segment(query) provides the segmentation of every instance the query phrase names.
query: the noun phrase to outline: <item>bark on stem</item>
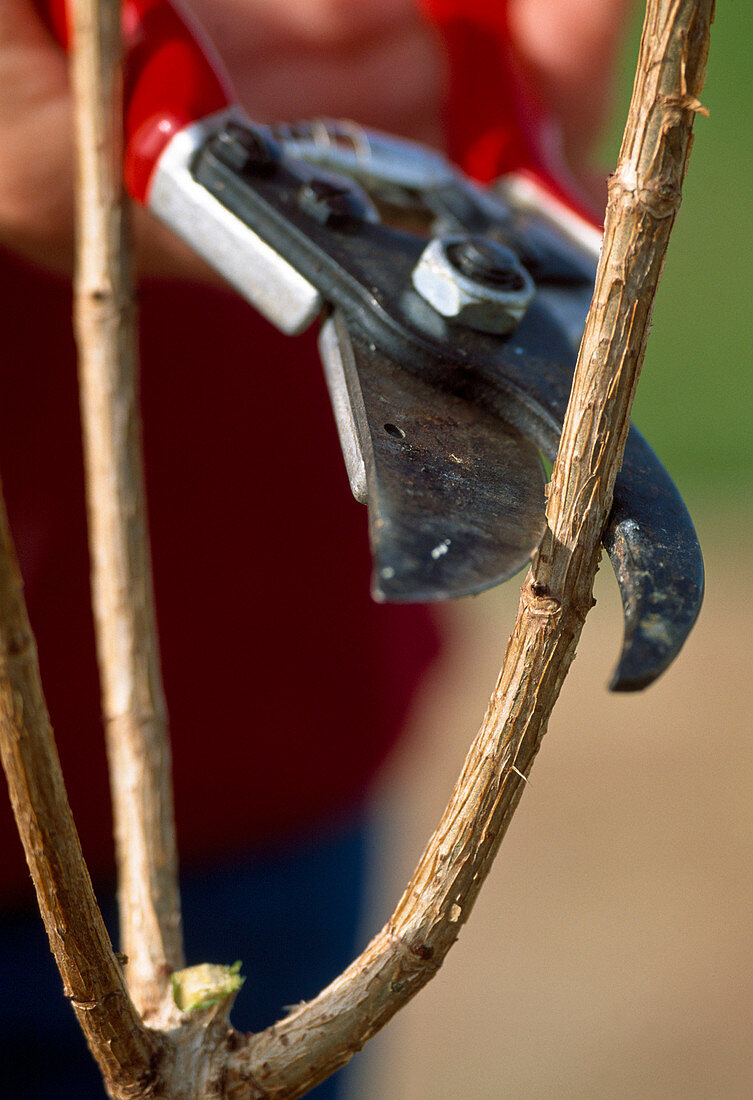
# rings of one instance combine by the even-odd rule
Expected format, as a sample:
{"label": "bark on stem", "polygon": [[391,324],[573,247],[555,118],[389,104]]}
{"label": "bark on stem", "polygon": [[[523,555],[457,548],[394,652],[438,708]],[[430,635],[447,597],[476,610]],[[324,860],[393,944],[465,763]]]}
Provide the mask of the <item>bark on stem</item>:
{"label": "bark on stem", "polygon": [[316,998],[227,1056],[223,1096],[237,1100],[248,1097],[291,1098],[300,1096],[340,1066],[433,976],[466,920],[518,802],[592,602],[593,581],[600,554],[600,538],[611,504],[613,484],[622,460],[633,397],[643,357],[654,298],[686,168],[692,125],[705,75],[713,0],[649,0],[633,97],[617,171],[612,178],[601,262],[547,503],[548,528],[522,589],[517,619],[497,686],[449,805],[388,925],[349,968]]}
{"label": "bark on stem", "polygon": [[[224,1005],[216,1018],[196,1018],[169,1042],[146,1030],[128,997],[99,915],[75,834],[41,694],[34,650],[4,515],[0,510],[0,746],[16,814],[46,925],[67,989],[114,1096],[169,1095],[178,1098],[298,1098],[342,1064],[435,974],[470,911],[514,811],[572,656],[591,600],[600,540],[618,470],[656,289],[685,171],[694,115],[703,83],[713,0],[649,0],[636,85],[618,169],[612,179],[602,260],[551,486],[546,533],[521,593],[519,612],[498,684],[451,800],[389,924],[343,974],[316,998],[264,1033],[244,1038],[224,1031]],[[116,800],[130,782],[147,782],[147,800],[121,798],[127,816],[119,841],[134,845],[142,861],[125,882],[126,916],[137,913],[135,889],[148,887],[156,929],[133,925],[134,945],[143,950],[145,976],[159,956],[170,966],[167,943],[178,928],[171,825],[159,816],[168,803],[166,743],[151,739],[162,715],[147,568],[140,472],[127,445],[137,440],[133,395],[108,403],[116,383],[85,367],[85,404],[108,406],[112,424],[99,435],[90,425],[86,446],[97,478],[108,487],[89,504],[97,525],[118,531],[112,555],[121,587],[112,598],[97,592],[98,616],[117,624],[120,636],[100,641],[102,660],[123,643],[124,662],[106,683],[107,712],[127,737],[109,735],[115,764],[122,749],[127,783],[116,776]],[[130,292],[114,275],[114,261],[84,264],[80,278],[81,313],[127,348],[133,339],[122,323],[130,308]],[[123,227],[110,197],[99,229],[116,241]],[[125,519],[109,512],[112,497],[129,501]],[[129,453],[130,482],[113,460]],[[170,867],[164,895],[159,863],[165,855]],[[136,610],[131,616],[121,606],[137,593]],[[86,219],[81,228],[86,237],[99,231]],[[156,769],[143,771],[148,753],[157,759]],[[109,368],[112,351],[93,353]],[[130,573],[133,555],[144,568]],[[148,980],[138,988],[148,1002]],[[108,147],[102,130],[99,149]]]}
{"label": "bark on stem", "polygon": [[[36,650],[23,599],[22,583],[0,494],[0,750],[14,812],[49,941],[63,980],[65,996],[69,999],[114,1097],[123,1098],[139,1096],[155,1075],[159,1041],[144,1026],[130,998],[96,902],[67,799],[57,752],[42,692]],[[44,1057],[44,1044],[41,1036],[40,1056]]]}
{"label": "bark on stem", "polygon": [[127,974],[132,995],[144,1016],[155,1010],[167,990],[170,971],[183,965],[170,757],[152,591],[136,388],[137,359],[131,249],[122,186],[122,102],[120,69],[120,5],[118,0],[74,0],[72,74],[75,97],[78,159],[77,256],[75,312],[88,503],[93,602],[112,794],[118,868],[122,947],[128,958]]}

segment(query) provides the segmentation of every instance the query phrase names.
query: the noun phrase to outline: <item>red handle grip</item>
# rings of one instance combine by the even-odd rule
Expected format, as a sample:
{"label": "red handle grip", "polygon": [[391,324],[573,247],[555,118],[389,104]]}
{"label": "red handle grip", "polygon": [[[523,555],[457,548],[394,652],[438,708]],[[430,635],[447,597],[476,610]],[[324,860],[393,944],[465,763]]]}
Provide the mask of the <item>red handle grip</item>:
{"label": "red handle grip", "polygon": [[577,195],[575,186],[568,184],[568,172],[559,154],[557,122],[547,111],[516,55],[509,28],[507,0],[417,0],[428,20],[441,32],[449,64],[449,88],[445,109],[449,156],[475,179],[484,182],[512,173],[530,178],[550,196],[593,226],[600,228],[592,210]]}
{"label": "red handle grip", "polygon": [[[211,58],[211,47],[201,42],[200,33],[166,0],[123,0],[122,11],[125,57],[124,178],[129,193],[140,202],[146,203],[152,174],[161,153],[173,135],[187,125],[229,105],[232,97],[218,64]],[[70,37],[65,0],[42,0],[43,11],[61,44],[67,47]]]}

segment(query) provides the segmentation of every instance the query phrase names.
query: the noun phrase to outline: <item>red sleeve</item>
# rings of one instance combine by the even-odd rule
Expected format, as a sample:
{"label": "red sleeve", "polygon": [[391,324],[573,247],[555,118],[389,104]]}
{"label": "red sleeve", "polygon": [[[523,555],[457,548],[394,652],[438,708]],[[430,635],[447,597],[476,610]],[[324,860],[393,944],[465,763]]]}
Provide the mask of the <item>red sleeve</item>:
{"label": "red sleeve", "polygon": [[[416,687],[437,651],[438,635],[426,607],[375,604],[370,597],[366,510],[352,500],[312,333],[294,341],[277,333],[236,296],[166,282],[141,288],[141,395],[157,613],[171,732],[181,864],[228,855],[313,827],[356,806],[403,727]],[[0,429],[0,467],[40,657],[42,677],[72,809],[92,874],[108,873],[112,856],[111,824],[89,592],[82,463],[69,287],[0,254],[0,316],[6,321]],[[7,801],[0,798],[0,904],[19,892],[28,878]]]}

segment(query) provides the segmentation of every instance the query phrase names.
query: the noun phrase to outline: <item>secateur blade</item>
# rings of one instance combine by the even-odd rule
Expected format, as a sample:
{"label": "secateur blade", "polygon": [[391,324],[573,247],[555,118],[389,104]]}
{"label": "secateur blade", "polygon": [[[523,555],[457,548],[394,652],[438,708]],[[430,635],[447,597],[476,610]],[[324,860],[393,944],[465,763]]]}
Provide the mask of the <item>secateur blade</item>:
{"label": "secateur blade", "polygon": [[320,347],[354,496],[368,505],[370,538],[374,563],[372,588],[375,598],[394,601],[434,601],[474,594],[511,577],[525,565],[543,532],[545,475],[537,448],[496,415],[425,382],[396,365],[369,343],[350,334],[341,313],[336,310],[321,329]]}

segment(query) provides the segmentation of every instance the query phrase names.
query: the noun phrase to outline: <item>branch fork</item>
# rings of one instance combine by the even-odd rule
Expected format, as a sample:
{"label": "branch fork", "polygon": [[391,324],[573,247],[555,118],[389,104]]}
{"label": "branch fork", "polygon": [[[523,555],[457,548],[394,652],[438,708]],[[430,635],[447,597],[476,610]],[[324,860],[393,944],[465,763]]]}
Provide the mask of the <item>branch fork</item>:
{"label": "branch fork", "polygon": [[[122,1100],[161,1095],[180,1100],[297,1098],[340,1067],[434,975],[467,919],[521,795],[593,600],[592,587],[616,474],[620,466],[656,289],[681,192],[705,71],[713,0],[648,0],[636,82],[618,167],[611,181],[602,256],[547,502],[547,528],[522,589],[517,618],[496,687],[449,804],[389,922],[347,970],[317,996],[259,1035],[241,1036],[226,1023],[232,998],[195,1014],[180,1014],[167,994],[169,972],[183,965],[166,725],[159,676],[135,409],[131,291],[127,262],[117,260],[124,221],[114,131],[119,5],[111,0],[76,0],[74,77],[78,95],[82,191],[97,197],[82,207],[78,329],[82,343],[82,395],[91,483],[90,513],[96,526],[95,595],[115,806],[130,992],[104,929],[73,826],[42,694],[36,657],[4,511],[0,510],[0,745],[14,809],[50,941],[70,998],[113,1098]],[[82,257],[96,242],[102,251],[89,262]],[[97,26],[103,38],[96,46],[90,32]]]}

